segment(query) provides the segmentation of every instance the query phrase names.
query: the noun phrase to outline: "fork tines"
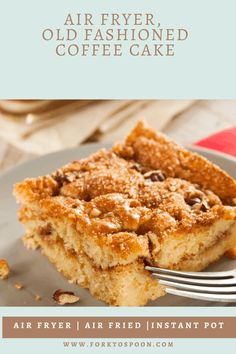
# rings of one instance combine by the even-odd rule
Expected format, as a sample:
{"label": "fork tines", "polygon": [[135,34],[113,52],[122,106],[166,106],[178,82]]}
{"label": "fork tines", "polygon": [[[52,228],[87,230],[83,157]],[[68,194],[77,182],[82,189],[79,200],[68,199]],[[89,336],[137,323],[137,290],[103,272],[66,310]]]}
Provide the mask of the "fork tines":
{"label": "fork tines", "polygon": [[166,287],[166,292],[170,294],[201,300],[211,301],[232,302],[236,302],[236,274],[235,270],[218,272],[185,272],[166,269],[148,266],[146,266],[145,269],[152,272],[152,276],[156,277],[160,281],[158,282]]}

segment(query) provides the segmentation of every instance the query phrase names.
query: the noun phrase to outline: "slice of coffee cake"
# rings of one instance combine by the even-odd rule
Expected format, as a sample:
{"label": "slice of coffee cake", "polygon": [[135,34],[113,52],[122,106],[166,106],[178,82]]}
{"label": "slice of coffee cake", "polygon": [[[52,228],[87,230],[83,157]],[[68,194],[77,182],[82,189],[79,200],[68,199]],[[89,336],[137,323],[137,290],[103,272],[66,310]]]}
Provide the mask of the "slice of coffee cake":
{"label": "slice of coffee cake", "polygon": [[26,228],[25,243],[29,248],[41,247],[43,252],[67,278],[89,289],[92,295],[112,305],[121,306],[132,306],[144,305],[148,301],[164,295],[164,289],[144,268],[147,263],[167,268],[196,271],[201,270],[224,254],[236,241],[236,182],[222,170],[205,159],[184,149],[163,135],[155,132],[140,122],[131,133],[123,144],[117,144],[110,150],[102,150],[85,159],[68,164],[50,175],[33,179],[27,179],[15,186],[14,193],[21,206],[19,218]]}

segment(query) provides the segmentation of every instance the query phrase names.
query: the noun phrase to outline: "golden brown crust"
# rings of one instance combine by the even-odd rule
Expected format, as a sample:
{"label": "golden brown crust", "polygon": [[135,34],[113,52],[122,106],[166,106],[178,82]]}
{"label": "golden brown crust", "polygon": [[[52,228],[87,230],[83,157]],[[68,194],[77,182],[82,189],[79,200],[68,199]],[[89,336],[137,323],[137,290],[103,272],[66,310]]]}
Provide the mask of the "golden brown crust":
{"label": "golden brown crust", "polygon": [[201,188],[208,189],[212,191],[221,198],[224,203],[231,205],[235,205],[235,201],[232,200],[236,197],[236,184],[235,180],[217,166],[198,154],[190,152],[183,148],[163,134],[155,132],[144,124],[143,122],[139,122],[132,132],[127,138],[125,144],[116,146],[114,150],[121,156],[129,156],[129,158],[133,157],[144,166],[150,169],[161,169],[169,176],[180,178],[200,185]]}

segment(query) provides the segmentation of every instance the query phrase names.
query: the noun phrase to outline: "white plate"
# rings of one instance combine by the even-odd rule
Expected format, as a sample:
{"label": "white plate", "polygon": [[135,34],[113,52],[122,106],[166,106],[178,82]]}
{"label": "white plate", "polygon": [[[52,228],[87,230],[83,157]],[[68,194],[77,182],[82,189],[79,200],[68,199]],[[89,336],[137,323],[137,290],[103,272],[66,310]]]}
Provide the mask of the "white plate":
{"label": "white plate", "polygon": [[[54,153],[29,161],[10,170],[0,176],[0,258],[5,258],[8,260],[12,270],[12,275],[8,280],[0,281],[0,306],[57,306],[51,297],[56,289],[60,289],[73,291],[80,296],[81,300],[76,306],[105,306],[104,303],[93,298],[88,291],[81,288],[76,285],[69,284],[65,278],[60,274],[56,270],[42,254],[38,251],[27,251],[23,245],[21,239],[23,234],[23,230],[17,219],[17,206],[12,195],[12,187],[14,183],[22,180],[27,177],[34,177],[52,172],[60,166],[73,160],[82,158],[87,156],[104,146],[97,144],[90,144],[75,148]],[[198,148],[193,149],[220,166],[230,174],[236,178],[236,160],[223,154],[218,154],[212,151]],[[192,300],[169,295],[153,302],[149,302],[148,306],[214,306],[222,304]],[[236,268],[236,261],[228,259],[222,259],[211,267],[210,270],[222,270]],[[22,290],[17,290],[13,287],[16,282],[21,282],[24,286]],[[34,298],[34,294],[38,294],[42,297],[41,301],[36,302]]]}

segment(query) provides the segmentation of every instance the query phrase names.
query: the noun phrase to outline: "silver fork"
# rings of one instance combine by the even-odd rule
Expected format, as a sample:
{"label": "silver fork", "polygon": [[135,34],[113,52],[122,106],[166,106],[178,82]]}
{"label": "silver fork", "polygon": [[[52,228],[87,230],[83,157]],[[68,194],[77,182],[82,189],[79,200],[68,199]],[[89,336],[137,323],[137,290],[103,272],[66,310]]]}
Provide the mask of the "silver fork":
{"label": "silver fork", "polygon": [[152,272],[152,276],[158,278],[160,284],[165,285],[167,293],[180,296],[201,300],[227,302],[236,302],[236,270],[216,272],[187,272],[171,270],[156,267],[146,266],[145,269]]}

